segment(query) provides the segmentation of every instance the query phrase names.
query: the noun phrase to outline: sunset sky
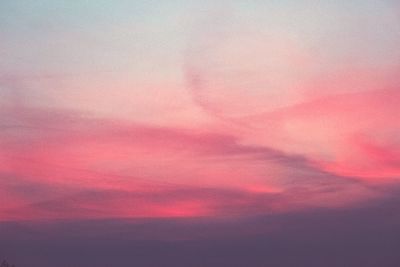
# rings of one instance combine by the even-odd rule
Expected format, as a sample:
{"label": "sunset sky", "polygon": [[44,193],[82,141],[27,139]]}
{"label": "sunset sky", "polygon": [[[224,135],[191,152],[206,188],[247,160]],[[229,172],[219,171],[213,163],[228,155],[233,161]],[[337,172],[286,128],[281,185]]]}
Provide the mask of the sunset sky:
{"label": "sunset sky", "polygon": [[[0,261],[4,256],[22,267],[61,267],[69,265],[68,256],[48,245],[56,243],[64,248],[78,240],[86,240],[88,253],[79,257],[77,247],[71,246],[76,266],[104,267],[90,256],[97,251],[108,251],[119,259],[120,266],[132,266],[126,255],[118,254],[132,247],[116,238],[124,231],[126,238],[147,251],[161,251],[158,256],[170,259],[170,266],[245,266],[246,256],[254,260],[249,266],[296,266],[289,262],[267,261],[260,254],[253,257],[241,247],[248,243],[260,251],[271,245],[274,251],[296,251],[295,242],[320,241],[325,244],[360,241],[352,230],[362,223],[361,232],[373,233],[371,244],[385,244],[382,254],[371,247],[378,255],[373,266],[400,266],[400,258],[389,253],[395,248],[389,236],[400,236],[400,212],[394,203],[400,203],[400,3],[395,0],[318,1],[314,0],[250,1],[228,0],[215,1],[177,0],[166,1],[46,0],[1,0],[0,6],[0,234],[13,245],[0,244]],[[159,248],[165,243],[183,239],[193,241],[205,254],[203,263],[195,256],[176,261],[183,248],[176,244],[168,253]],[[343,223],[350,234],[346,241],[324,237],[329,228],[341,233]],[[395,228],[384,233],[389,238],[372,241],[383,225],[379,218]],[[218,232],[219,261],[206,252]],[[113,248],[97,248],[94,243],[112,235]],[[36,240],[42,240],[42,254],[27,252]],[[294,220],[304,227],[308,238],[296,235]],[[323,266],[309,260],[312,256],[304,252],[300,258],[309,266]],[[257,239],[267,236],[279,241],[267,245]],[[237,240],[238,248],[224,249],[231,239]],[[236,250],[244,253],[234,261],[230,255]],[[162,266],[158,263],[143,262],[141,266]],[[77,240],[67,235],[68,230],[77,233]],[[155,239],[163,241],[149,245],[146,241]],[[275,244],[289,240],[290,247]],[[184,246],[188,253],[194,253],[193,247]],[[356,263],[359,250],[351,255]],[[329,262],[325,266],[346,266]],[[51,249],[52,256],[43,256]]]}

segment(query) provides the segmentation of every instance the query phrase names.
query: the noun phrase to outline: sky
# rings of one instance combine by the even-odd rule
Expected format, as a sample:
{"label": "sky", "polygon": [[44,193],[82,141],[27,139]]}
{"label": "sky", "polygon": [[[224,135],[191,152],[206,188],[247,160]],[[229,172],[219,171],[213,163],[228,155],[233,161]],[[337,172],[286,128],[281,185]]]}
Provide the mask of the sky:
{"label": "sky", "polygon": [[400,257],[396,255],[400,231],[397,204],[400,200],[400,104],[400,6],[395,0],[318,1],[314,0],[250,1],[226,0],[215,1],[177,0],[166,1],[46,0],[2,0],[0,6],[0,225],[0,256],[21,267],[88,266],[161,266],[231,266],[314,266],[400,266]]}

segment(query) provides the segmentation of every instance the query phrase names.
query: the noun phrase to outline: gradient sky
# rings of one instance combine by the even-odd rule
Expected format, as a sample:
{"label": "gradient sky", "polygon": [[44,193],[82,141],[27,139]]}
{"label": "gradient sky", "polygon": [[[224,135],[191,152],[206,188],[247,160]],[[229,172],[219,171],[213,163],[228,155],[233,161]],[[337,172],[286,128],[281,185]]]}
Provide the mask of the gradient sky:
{"label": "gradient sky", "polygon": [[[270,246],[257,238],[272,235],[277,242],[292,242],[287,251],[296,251],[296,244],[306,240],[293,233],[293,219],[304,225],[320,225],[317,219],[320,213],[324,231],[305,227],[310,232],[309,239],[329,243],[331,239],[322,233],[332,228],[340,232],[341,224],[329,224],[327,218],[345,217],[350,242],[359,243],[353,231],[361,216],[367,225],[361,230],[369,233],[384,225],[376,220],[380,204],[388,214],[398,201],[400,170],[400,7],[398,1],[382,0],[327,1],[305,0],[196,1],[192,0],[153,1],[59,0],[1,0],[0,5],[0,226],[0,234],[17,245],[0,247],[14,262],[34,266],[70,265],[65,253],[47,260],[27,254],[30,245],[18,252],[22,244],[34,244],[44,232],[43,251],[53,242],[65,250],[71,240],[65,236],[69,228],[87,229],[88,222],[101,226],[83,235],[94,252],[114,249],[93,246],[106,230],[117,240],[119,227],[140,246],[139,240],[154,240],[154,228],[159,243],[146,244],[145,251],[151,251],[172,240],[189,239],[204,250],[213,247],[202,238],[213,236],[227,226],[219,237],[220,261],[213,261],[212,255],[206,254],[210,261],[190,263],[190,257],[183,261],[176,260],[182,250],[178,244],[161,257],[171,258],[171,266],[231,266],[248,258],[256,259],[251,266],[266,266],[260,254],[232,260],[227,254],[245,250],[246,242],[259,249]],[[382,264],[386,254],[378,254],[376,266],[399,266],[399,257]],[[305,266],[320,266],[322,257],[312,262],[308,253],[301,255]],[[130,245],[121,241],[111,254],[123,253]],[[81,257],[81,264],[104,266],[90,259],[89,254]],[[237,239],[237,246],[224,250],[230,239]],[[269,262],[273,266],[293,266],[290,260],[285,263]],[[128,259],[120,256],[120,266],[131,266]],[[183,224],[188,233],[181,236],[178,230]],[[156,262],[146,262],[147,266],[161,266]],[[204,237],[195,236],[199,226]],[[344,266],[342,262],[331,262],[332,266]],[[389,255],[393,248],[389,245],[384,248]],[[396,216],[387,222],[400,222]],[[285,246],[273,248],[283,252]],[[20,232],[35,233],[28,237]],[[399,226],[392,233],[400,234]]]}

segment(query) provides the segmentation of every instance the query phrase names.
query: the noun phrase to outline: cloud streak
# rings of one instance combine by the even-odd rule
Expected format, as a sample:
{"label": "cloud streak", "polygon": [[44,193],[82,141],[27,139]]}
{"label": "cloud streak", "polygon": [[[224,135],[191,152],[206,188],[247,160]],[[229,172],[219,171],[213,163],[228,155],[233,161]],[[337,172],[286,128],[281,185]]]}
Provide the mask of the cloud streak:
{"label": "cloud streak", "polygon": [[[2,209],[2,220],[73,218],[142,217],[171,217],[234,216],[276,212],[283,212],[315,205],[338,206],[375,196],[374,192],[364,185],[327,172],[319,168],[303,155],[290,154],[263,146],[241,144],[237,137],[216,132],[149,126],[120,121],[91,118],[78,113],[64,110],[46,110],[35,108],[20,107],[16,109],[3,109],[2,139],[1,187],[6,204]],[[323,204],[315,204],[320,199],[325,199]],[[343,201],[342,197],[346,195],[350,198]],[[11,120],[13,125],[6,125]]]}

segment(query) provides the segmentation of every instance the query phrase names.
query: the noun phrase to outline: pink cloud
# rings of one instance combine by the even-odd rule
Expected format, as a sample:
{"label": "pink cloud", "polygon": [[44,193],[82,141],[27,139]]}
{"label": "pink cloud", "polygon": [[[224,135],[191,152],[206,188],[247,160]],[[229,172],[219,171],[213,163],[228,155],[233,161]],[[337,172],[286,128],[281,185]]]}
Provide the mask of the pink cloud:
{"label": "pink cloud", "polygon": [[[286,153],[265,146],[241,144],[236,136],[192,129],[157,127],[110,120],[91,118],[75,112],[21,107],[16,109],[2,109],[3,121],[1,135],[2,160],[0,166],[2,181],[0,185],[6,204],[0,210],[1,220],[28,219],[134,217],[169,217],[232,216],[270,212],[281,212],[317,205],[319,199],[327,199],[323,206],[339,206],[373,196],[373,191],[333,175],[328,175],[311,164],[308,159],[300,155]],[[351,198],[343,197],[350,194]]]}
{"label": "pink cloud", "polygon": [[306,155],[310,160],[339,175],[348,175],[360,178],[373,177],[378,179],[393,178],[399,178],[398,169],[396,165],[398,161],[399,142],[397,137],[398,129],[396,124],[397,116],[400,111],[397,102],[400,96],[396,86],[377,90],[333,95],[312,100],[303,103],[245,119],[253,128],[248,134],[248,140],[279,148],[283,150]]}

